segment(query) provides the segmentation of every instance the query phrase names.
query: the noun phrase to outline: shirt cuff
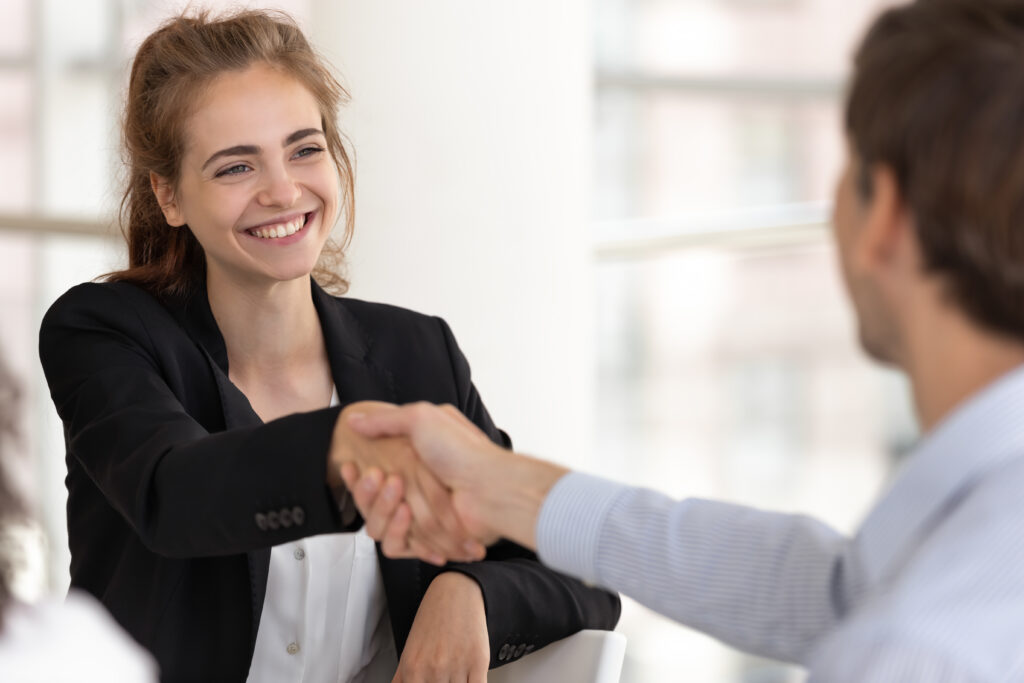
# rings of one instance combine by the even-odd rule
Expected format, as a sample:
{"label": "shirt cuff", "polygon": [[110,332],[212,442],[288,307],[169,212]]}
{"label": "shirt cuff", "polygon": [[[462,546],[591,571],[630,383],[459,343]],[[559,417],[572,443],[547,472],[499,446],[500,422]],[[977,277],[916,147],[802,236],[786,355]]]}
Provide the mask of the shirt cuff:
{"label": "shirt cuff", "polygon": [[618,497],[628,490],[626,486],[588,474],[572,472],[559,479],[550,491],[541,507],[536,529],[537,553],[542,562],[555,570],[576,576],[586,581],[600,583],[597,564],[599,547],[606,517]]}

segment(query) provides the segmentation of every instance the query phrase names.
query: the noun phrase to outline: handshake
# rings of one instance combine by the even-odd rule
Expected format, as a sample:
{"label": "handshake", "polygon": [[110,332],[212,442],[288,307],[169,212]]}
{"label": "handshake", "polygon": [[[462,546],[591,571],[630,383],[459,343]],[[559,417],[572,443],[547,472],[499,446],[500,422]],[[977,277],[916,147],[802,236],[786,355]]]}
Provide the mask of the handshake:
{"label": "handshake", "polygon": [[509,451],[497,445],[454,407],[420,403],[399,406],[378,402],[366,401],[350,404],[341,413],[333,432],[328,461],[328,483],[333,487],[346,485],[363,517],[368,535],[380,542],[383,553],[391,558],[416,558],[439,566],[450,561],[472,561],[484,559],[487,547],[503,537],[534,549],[537,516],[548,492],[567,469]]}

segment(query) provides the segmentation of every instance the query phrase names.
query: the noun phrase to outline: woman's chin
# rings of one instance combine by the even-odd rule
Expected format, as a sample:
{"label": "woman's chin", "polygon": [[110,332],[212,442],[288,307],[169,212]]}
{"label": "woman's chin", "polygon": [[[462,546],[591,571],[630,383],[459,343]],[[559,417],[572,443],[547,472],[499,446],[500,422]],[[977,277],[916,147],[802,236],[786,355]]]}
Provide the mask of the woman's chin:
{"label": "woman's chin", "polygon": [[314,267],[305,267],[290,269],[282,269],[270,274],[271,278],[278,282],[290,282],[298,280],[308,280],[311,276]]}
{"label": "woman's chin", "polygon": [[292,282],[298,280],[308,280],[314,270],[316,262],[303,261],[291,263],[264,263],[262,268],[252,274],[252,279],[259,282],[263,282],[269,285],[280,283]]}

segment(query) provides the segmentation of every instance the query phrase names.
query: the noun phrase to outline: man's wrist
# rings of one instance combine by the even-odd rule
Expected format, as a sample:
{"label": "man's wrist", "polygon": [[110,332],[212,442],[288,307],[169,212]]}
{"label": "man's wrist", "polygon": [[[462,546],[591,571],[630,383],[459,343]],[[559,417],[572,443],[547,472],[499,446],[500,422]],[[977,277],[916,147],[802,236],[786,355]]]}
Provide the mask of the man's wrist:
{"label": "man's wrist", "polygon": [[531,549],[536,549],[536,527],[541,508],[549,492],[556,482],[570,471],[566,468],[532,457],[514,453],[505,453],[495,464],[488,482],[481,492],[484,521],[490,529],[499,535]]}

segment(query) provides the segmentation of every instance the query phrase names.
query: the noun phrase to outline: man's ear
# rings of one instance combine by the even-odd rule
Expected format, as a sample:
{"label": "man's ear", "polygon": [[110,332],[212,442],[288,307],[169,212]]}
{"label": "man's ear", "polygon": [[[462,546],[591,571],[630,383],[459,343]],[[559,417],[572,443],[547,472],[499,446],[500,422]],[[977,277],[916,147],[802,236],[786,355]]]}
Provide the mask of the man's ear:
{"label": "man's ear", "polygon": [[864,203],[864,221],[858,236],[855,255],[861,266],[869,270],[873,270],[890,265],[901,256],[906,238],[914,232],[903,196],[893,169],[880,163],[870,170],[871,190],[869,196],[861,199]]}
{"label": "man's ear", "polygon": [[185,224],[185,221],[175,196],[174,188],[168,180],[151,171],[149,175],[152,190],[165,217],[166,222],[171,226],[176,227],[180,227]]}

